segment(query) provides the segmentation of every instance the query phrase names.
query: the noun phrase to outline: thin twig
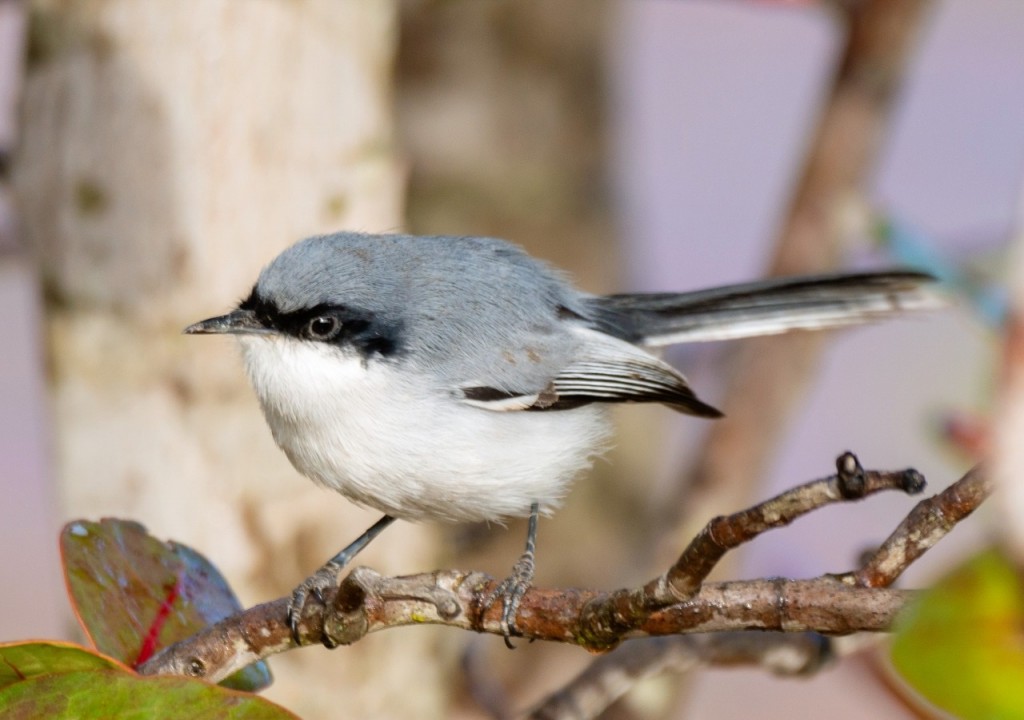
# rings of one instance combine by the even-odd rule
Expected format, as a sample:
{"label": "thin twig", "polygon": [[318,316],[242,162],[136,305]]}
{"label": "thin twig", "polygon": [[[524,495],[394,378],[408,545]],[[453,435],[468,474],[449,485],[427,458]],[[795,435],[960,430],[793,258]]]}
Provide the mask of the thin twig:
{"label": "thin twig", "polygon": [[[688,546],[669,570],[640,588],[621,590],[602,598],[587,610],[589,626],[607,634],[609,645],[618,642],[624,628],[633,626],[637,619],[659,608],[691,597],[727,551],[751,540],[765,531],[787,525],[800,516],[831,503],[857,500],[882,490],[901,490],[909,494],[919,493],[925,486],[924,478],[916,470],[910,469],[895,472],[865,471],[853,453],[846,452],[836,460],[837,474],[799,486],[746,510],[711,520]],[[590,639],[598,644],[600,639],[595,636]]]}
{"label": "thin twig", "polygon": [[976,466],[960,479],[938,494],[919,502],[887,539],[859,570],[844,577],[845,581],[865,587],[888,587],[915,561],[953,529],[958,523],[973,512],[993,491],[993,482],[983,466]]}
{"label": "thin twig", "polygon": [[862,499],[877,492],[888,490],[900,490],[908,494],[917,494],[925,488],[924,477],[914,469],[891,472],[865,471],[854,454],[847,451],[837,458],[835,475],[799,486],[746,510],[728,516],[714,518],[690,544],[668,572],[645,589],[651,602],[664,604],[687,598],[698,589],[724,554],[768,530],[785,526],[801,516],[828,504]]}
{"label": "thin twig", "polygon": [[630,643],[614,652],[597,657],[578,677],[543,701],[527,716],[533,720],[571,720],[594,717],[629,690],[637,681],[669,671],[684,672],[699,665],[730,666],[757,666],[779,675],[804,675],[814,673],[833,658],[830,639],[814,633],[795,634],[733,632],[725,633],[649,638]]}

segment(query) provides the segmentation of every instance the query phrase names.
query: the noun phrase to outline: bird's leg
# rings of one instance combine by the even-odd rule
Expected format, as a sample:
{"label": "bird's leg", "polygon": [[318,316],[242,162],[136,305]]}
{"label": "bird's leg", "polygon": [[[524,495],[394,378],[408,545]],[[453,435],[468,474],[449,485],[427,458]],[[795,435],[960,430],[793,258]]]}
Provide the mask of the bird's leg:
{"label": "bird's leg", "polygon": [[[323,603],[323,592],[328,589],[337,585],[338,575],[345,566],[378,535],[396,519],[386,514],[350,544],[329,560],[319,569],[299,585],[293,592],[287,611],[288,621],[294,641],[299,645],[299,626],[308,595],[312,594],[319,602]],[[325,637],[324,644],[329,648],[334,646]]]}
{"label": "bird's leg", "polygon": [[501,597],[503,604],[501,627],[506,646],[513,650],[511,635],[516,632],[515,619],[522,599],[527,590],[531,587],[534,576],[535,564],[535,553],[539,508],[539,503],[533,502],[531,506],[525,550],[513,567],[512,573],[495,588],[484,601],[484,611]]}

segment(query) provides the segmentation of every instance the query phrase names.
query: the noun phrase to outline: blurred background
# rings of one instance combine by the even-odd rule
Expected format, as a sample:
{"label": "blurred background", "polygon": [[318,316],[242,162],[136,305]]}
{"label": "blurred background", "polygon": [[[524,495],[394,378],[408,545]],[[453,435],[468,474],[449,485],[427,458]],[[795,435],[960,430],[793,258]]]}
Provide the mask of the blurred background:
{"label": "blurred background", "polygon": [[[689,289],[783,273],[913,264],[942,275],[959,300],[947,311],[839,333],[682,348],[669,357],[728,418],[713,424],[654,408],[621,408],[616,448],[574,490],[563,510],[540,527],[537,584],[612,588],[652,578],[707,519],[831,471],[836,454],[853,449],[869,468],[920,468],[936,491],[956,479],[982,453],[993,395],[1008,248],[1024,217],[1024,5],[1015,0],[858,0],[763,2],[736,0],[253,1],[0,0],[0,433],[0,639],[78,637],[64,595],[55,538],[68,518],[131,517],[154,533],[195,546],[223,570],[246,606],[284,595],[377,517],[302,480],[274,447],[230,342],[180,336],[185,324],[222,312],[247,293],[261,266],[300,237],[339,229],[503,236],[565,269],[589,292]],[[500,640],[437,628],[393,629],[332,653],[313,648],[272,659],[276,682],[266,695],[305,717],[481,717],[533,708],[593,660],[576,648],[522,643],[510,653]],[[862,652],[809,679],[777,679],[756,668],[657,674],[638,683],[605,713],[612,718],[726,718],[757,717],[913,717],[883,681],[876,655]],[[913,506],[909,498],[889,496],[822,511],[754,542],[724,569],[728,577],[808,577],[847,570]],[[398,523],[359,560],[387,574],[458,566],[504,576],[522,549],[522,526],[439,528]],[[915,566],[906,583],[922,585],[987,538],[996,521],[983,511]]]}

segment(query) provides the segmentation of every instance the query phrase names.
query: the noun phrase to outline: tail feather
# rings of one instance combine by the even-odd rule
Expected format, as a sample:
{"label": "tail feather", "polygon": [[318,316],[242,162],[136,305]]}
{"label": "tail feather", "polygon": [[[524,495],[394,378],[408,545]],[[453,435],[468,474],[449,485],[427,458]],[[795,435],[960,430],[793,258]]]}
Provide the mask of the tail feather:
{"label": "tail feather", "polygon": [[935,282],[934,276],[915,271],[896,270],[889,271],[780,278],[683,293],[623,294],[587,298],[601,330],[630,341],[655,347],[687,342],[714,341],[775,334],[798,329],[815,330],[874,321],[901,311],[941,307],[944,303],[929,285]]}

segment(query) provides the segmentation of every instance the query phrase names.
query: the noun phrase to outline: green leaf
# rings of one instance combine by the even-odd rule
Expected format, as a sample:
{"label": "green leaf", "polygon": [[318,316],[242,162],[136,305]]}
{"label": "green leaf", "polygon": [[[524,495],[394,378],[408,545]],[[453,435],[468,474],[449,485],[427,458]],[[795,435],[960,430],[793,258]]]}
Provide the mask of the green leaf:
{"label": "green leaf", "polygon": [[166,718],[222,718],[264,720],[294,720],[295,716],[258,696],[223,688],[190,678],[165,676],[143,677],[117,661],[73,644],[56,642],[0,643],[0,717],[9,720],[45,718],[55,720],[71,719],[82,720],[109,718],[148,720]]}
{"label": "green leaf", "polygon": [[0,690],[0,715],[7,720],[46,718],[50,720],[74,719],[79,720],[118,718],[122,720],[151,720],[187,718],[191,720],[221,720],[227,718],[234,720],[296,720],[294,715],[258,696],[227,689],[189,678],[165,676],[144,677],[117,670],[89,670],[37,676]]}
{"label": "green leaf", "polygon": [[41,675],[88,670],[128,669],[114,660],[74,644],[48,641],[44,642],[21,642],[0,644],[0,691],[10,685]]}
{"label": "green leaf", "polygon": [[891,658],[898,673],[922,697],[939,708],[966,720],[999,720],[1024,717],[1024,596],[1020,577],[1012,563],[995,549],[977,555],[945,577],[902,614],[891,647]]}
{"label": "green leaf", "polygon": [[[223,577],[207,559],[187,546],[155,539],[139,523],[105,518],[102,522],[75,521],[66,525],[61,535],[61,546],[67,583],[75,611],[80,623],[96,648],[132,667],[136,667],[160,650],[242,609],[240,604]],[[225,686],[254,691],[270,685],[271,679],[266,663],[260,662],[239,671],[222,682]]]}

